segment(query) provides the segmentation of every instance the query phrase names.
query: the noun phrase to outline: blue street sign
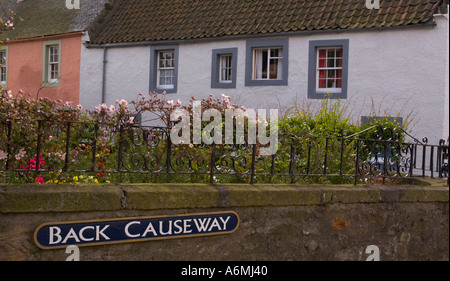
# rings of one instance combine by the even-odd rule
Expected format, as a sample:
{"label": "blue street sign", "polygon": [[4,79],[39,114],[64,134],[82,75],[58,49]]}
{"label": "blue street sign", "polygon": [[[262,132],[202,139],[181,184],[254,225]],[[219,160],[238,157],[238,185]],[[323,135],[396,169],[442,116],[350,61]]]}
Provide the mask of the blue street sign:
{"label": "blue street sign", "polygon": [[47,223],[42,225],[37,228],[34,234],[34,239],[36,244],[39,248],[47,250],[52,249],[65,248],[70,245],[83,246],[90,246],[111,244],[137,242],[155,240],[203,236],[229,234],[233,233],[238,229],[240,221],[238,214],[233,211],[220,213],[209,213],[154,217],[128,218],[97,220],[84,221]]}

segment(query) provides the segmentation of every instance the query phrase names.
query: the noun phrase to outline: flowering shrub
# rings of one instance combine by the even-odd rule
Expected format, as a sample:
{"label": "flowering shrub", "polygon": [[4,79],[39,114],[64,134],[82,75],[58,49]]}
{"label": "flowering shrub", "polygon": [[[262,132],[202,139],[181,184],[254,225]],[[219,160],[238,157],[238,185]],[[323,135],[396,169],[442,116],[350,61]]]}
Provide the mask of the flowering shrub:
{"label": "flowering shrub", "polygon": [[[69,102],[53,101],[47,98],[32,99],[21,91],[16,94],[2,88],[0,92],[0,180],[12,183],[63,184],[95,184],[117,182],[155,182],[159,180],[176,181],[208,181],[208,173],[215,172],[211,177],[215,182],[249,182],[251,165],[257,174],[265,174],[272,166],[272,174],[289,175],[294,169],[303,173],[320,174],[326,169],[326,173],[338,173],[340,168],[351,173],[355,165],[356,145],[351,141],[340,142],[337,138],[350,135],[361,130],[358,126],[352,124],[339,102],[332,103],[325,99],[318,114],[298,110],[280,121],[281,139],[276,157],[259,158],[260,144],[248,143],[249,121],[268,125],[266,120],[258,115],[256,119],[249,118],[249,110],[242,106],[232,103],[230,97],[225,95],[215,99],[212,95],[199,101],[193,96],[188,104],[183,106],[180,100],[167,100],[167,95],[153,92],[146,95],[141,93],[135,101],[117,100],[113,105],[101,104],[90,110]],[[214,108],[224,119],[227,112],[243,114],[244,118],[233,118],[233,128],[243,124],[245,142],[238,144],[236,131],[232,132],[234,145],[227,144],[217,149],[213,146],[195,143],[192,122],[198,109],[203,113]],[[171,145],[169,130],[180,123],[176,120],[171,120],[171,115],[180,108],[189,114],[190,122],[188,130],[191,138],[185,145]],[[161,121],[166,128],[136,126],[135,116],[140,116]],[[206,126],[211,126],[212,122],[201,122],[201,134]],[[223,123],[217,128],[222,131],[221,137],[225,138]],[[324,169],[324,154],[328,158]],[[319,137],[335,137],[331,140]],[[366,151],[363,145],[360,150]],[[222,138],[222,144],[227,142]]]}
{"label": "flowering shrub", "polygon": [[[4,169],[13,169],[18,171],[18,181],[45,183],[77,182],[82,179],[86,182],[91,177],[66,178],[59,175],[68,167],[84,169],[92,162],[92,170],[103,171],[117,167],[117,163],[111,160],[118,149],[117,134],[127,134],[130,128],[136,121],[130,114],[142,114],[146,112],[152,113],[165,124],[170,125],[170,113],[181,106],[181,102],[167,101],[165,93],[161,95],[154,93],[147,95],[139,94],[139,100],[130,102],[123,100],[117,100],[115,105],[100,104],[91,110],[83,110],[81,105],[73,106],[71,102],[55,101],[46,98],[32,99],[21,91],[15,94],[5,89],[0,89],[0,171]],[[103,172],[97,174],[90,182],[105,182],[109,180]],[[35,171],[45,170],[58,172],[32,176]],[[69,136],[66,132],[70,132],[70,141],[66,140]]]}

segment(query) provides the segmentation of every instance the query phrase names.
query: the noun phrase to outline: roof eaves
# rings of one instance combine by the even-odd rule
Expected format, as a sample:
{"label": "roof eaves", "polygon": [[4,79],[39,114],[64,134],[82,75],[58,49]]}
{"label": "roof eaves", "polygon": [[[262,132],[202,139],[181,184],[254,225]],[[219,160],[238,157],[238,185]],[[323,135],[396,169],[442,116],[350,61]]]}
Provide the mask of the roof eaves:
{"label": "roof eaves", "polygon": [[432,18],[426,22],[420,24],[400,25],[381,27],[370,27],[347,29],[335,28],[337,29],[328,29],[324,30],[322,29],[302,30],[285,32],[273,33],[256,34],[236,35],[216,37],[185,39],[166,40],[144,41],[125,42],[103,43],[98,43],[86,42],[85,45],[88,48],[118,48],[125,47],[148,46],[184,44],[214,41],[236,40],[245,39],[289,36],[307,36],[315,34],[362,32],[373,32],[378,31],[410,29],[423,28],[433,28],[437,25]]}

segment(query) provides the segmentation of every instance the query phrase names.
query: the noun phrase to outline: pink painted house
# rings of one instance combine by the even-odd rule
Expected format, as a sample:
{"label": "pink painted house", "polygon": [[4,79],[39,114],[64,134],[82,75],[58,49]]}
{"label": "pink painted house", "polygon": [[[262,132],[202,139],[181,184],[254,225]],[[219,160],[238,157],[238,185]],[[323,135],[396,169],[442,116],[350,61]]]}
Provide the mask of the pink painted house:
{"label": "pink painted house", "polygon": [[3,35],[7,42],[1,46],[1,54],[6,60],[3,65],[0,77],[2,87],[11,90],[13,94],[21,92],[34,98],[45,97],[56,100],[71,101],[75,104],[79,104],[80,80],[80,67],[83,38],[87,35],[89,25],[97,19],[105,7],[106,0],[92,1],[85,0],[81,1],[80,9],[66,8],[66,1],[50,0],[31,0],[17,1],[7,1],[7,8],[12,10],[24,20],[16,22],[15,30],[6,32]]}

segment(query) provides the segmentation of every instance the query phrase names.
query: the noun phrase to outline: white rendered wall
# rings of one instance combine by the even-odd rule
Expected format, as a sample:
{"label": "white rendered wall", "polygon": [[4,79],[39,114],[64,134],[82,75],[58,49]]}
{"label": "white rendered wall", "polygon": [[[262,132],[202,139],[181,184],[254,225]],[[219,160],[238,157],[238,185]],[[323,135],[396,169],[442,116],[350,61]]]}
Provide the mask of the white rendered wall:
{"label": "white rendered wall", "polygon": [[[307,100],[309,40],[322,40],[349,39],[349,51],[348,96],[342,103],[348,103],[355,121],[360,121],[361,116],[385,114],[402,117],[411,121],[412,135],[420,139],[425,136],[434,144],[448,136],[448,113],[449,109],[448,92],[448,16],[437,16],[436,20],[437,26],[433,28],[407,29],[361,32],[348,32],[293,36],[289,37],[289,73],[288,86],[267,86],[245,87],[245,76],[246,39],[197,43],[179,44],[178,89],[177,94],[168,94],[169,99],[180,99],[185,105],[192,96],[200,99],[212,94],[218,98],[223,93],[232,97],[232,101],[250,108],[259,109],[281,108],[280,114],[289,107],[306,102],[318,104],[321,100]],[[116,99],[134,100],[140,92],[145,93],[149,91],[150,65],[150,46],[144,47],[112,48],[108,49],[106,77],[106,104],[114,104]],[[83,48],[80,98],[81,104],[88,106],[100,103],[103,65],[103,49],[89,49]],[[211,75],[212,49],[237,48],[238,53],[236,89],[211,89]]]}

